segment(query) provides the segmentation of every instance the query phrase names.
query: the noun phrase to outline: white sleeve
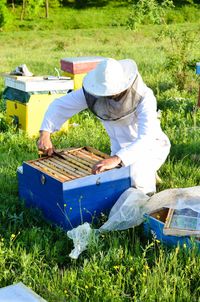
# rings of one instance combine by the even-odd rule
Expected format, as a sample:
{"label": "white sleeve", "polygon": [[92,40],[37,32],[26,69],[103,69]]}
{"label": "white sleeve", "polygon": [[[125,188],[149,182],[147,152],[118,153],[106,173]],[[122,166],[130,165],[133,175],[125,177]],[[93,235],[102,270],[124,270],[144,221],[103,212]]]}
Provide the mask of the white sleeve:
{"label": "white sleeve", "polygon": [[131,144],[126,147],[119,150],[116,155],[120,157],[125,166],[131,165],[132,164],[143,156],[147,156],[147,149],[151,148],[151,145],[155,143],[155,139],[160,136],[162,132],[157,116],[157,103],[152,91],[148,89],[147,93],[136,109],[138,129],[137,137]]}
{"label": "white sleeve", "polygon": [[77,113],[87,108],[87,105],[84,94],[82,89],[78,89],[80,90],[73,91],[70,93],[66,94],[66,95],[54,100],[49,106],[47,111],[45,114],[40,130],[44,130],[49,132],[51,133],[56,131],[59,130],[64,122]]}

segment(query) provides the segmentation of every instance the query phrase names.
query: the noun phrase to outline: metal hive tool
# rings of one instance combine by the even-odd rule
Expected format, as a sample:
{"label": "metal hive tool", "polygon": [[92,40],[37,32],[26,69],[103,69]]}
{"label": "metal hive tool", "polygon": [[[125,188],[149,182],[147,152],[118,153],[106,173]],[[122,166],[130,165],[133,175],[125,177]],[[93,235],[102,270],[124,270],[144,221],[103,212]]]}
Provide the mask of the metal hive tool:
{"label": "metal hive tool", "polygon": [[51,156],[40,158],[36,160],[29,161],[28,164],[37,169],[53,177],[62,182],[64,182],[91,175],[93,165],[99,161],[109,157],[108,155],[91,147],[87,147],[77,148],[72,148],[63,150],[60,152],[56,152]]}

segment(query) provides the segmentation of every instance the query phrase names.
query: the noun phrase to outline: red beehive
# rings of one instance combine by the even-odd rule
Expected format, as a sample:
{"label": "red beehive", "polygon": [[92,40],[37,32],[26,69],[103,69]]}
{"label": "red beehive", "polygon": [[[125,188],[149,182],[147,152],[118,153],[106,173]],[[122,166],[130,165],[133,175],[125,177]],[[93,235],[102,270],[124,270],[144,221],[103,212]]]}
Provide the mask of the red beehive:
{"label": "red beehive", "polygon": [[99,56],[93,56],[89,57],[75,57],[65,58],[61,59],[60,64],[61,62],[61,70],[73,74],[80,74],[87,73],[96,67],[97,64],[101,61],[105,59],[105,57]]}

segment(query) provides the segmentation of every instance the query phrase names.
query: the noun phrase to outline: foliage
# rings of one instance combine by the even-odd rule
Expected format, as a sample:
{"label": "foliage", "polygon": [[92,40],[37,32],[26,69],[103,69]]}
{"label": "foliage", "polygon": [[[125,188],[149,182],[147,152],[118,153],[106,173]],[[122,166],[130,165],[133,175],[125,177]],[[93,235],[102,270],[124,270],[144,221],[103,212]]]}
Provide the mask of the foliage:
{"label": "foliage", "polygon": [[0,116],[0,132],[4,132],[9,130],[10,126],[4,115],[1,113]]}
{"label": "foliage", "polygon": [[165,22],[165,16],[167,12],[167,8],[168,9],[173,7],[173,1],[169,0],[165,0],[160,3],[157,2],[159,1],[153,0],[139,0],[135,5],[134,3],[133,8],[128,18],[127,23],[128,28],[132,29],[136,29],[138,25],[143,24],[161,24]]}
{"label": "foliage", "polygon": [[[37,0],[39,1],[31,0],[23,0],[23,3],[21,11],[21,21],[25,19],[26,18],[30,19],[34,19],[37,17],[41,16],[41,13],[45,8],[46,14],[47,17],[48,13],[47,11],[49,8],[54,9],[60,6],[60,2],[57,0],[47,0],[49,1],[43,0]],[[46,5],[47,3],[47,7]],[[44,16],[44,13],[43,14]]]}
{"label": "foliage", "polygon": [[57,0],[50,0],[48,1],[49,3],[49,7],[54,8],[56,8],[62,6],[62,0],[61,1]]}
{"label": "foliage", "polygon": [[165,16],[166,22],[167,24],[174,23],[193,22],[195,23],[198,18],[200,18],[200,11],[198,7],[199,6],[191,5],[186,5],[184,6],[180,8],[180,7],[170,10],[166,13],[166,18]]}
{"label": "foliage", "polygon": [[[139,9],[135,12],[133,8],[134,6],[131,4],[132,0],[128,1],[120,0],[116,2],[110,1],[108,5],[100,7],[101,2],[97,1],[97,4],[89,5],[83,9],[74,8],[74,2],[71,2],[71,7],[65,8],[66,7],[59,8],[60,2],[57,0],[49,0],[49,17],[47,21],[44,17],[45,11],[44,0],[35,1],[31,0],[26,0],[27,4],[23,10],[21,3],[13,9],[9,8],[10,21],[6,16],[5,20],[9,21],[6,30],[18,30],[22,29],[27,30],[43,30],[43,28],[50,29],[61,28],[70,29],[93,28],[114,27],[125,26],[129,28],[136,28],[141,24],[161,23],[190,22],[194,22],[200,18],[200,10],[198,5],[195,6],[187,5],[177,8],[171,9],[167,3],[172,1],[165,0],[166,6],[161,2],[160,6],[156,0],[147,1],[143,0],[139,2],[144,4],[142,9],[142,4]],[[146,9],[144,12],[144,7],[146,4]],[[90,18],[92,14],[94,18]],[[139,6],[139,3],[134,5]],[[29,23],[31,19],[33,22]],[[21,21],[19,18],[21,15]]]}
{"label": "foliage", "polygon": [[43,8],[44,1],[42,0],[36,0],[38,1],[32,0],[27,0],[26,3],[26,10],[27,16],[30,18],[34,18],[32,17],[38,16],[39,13],[41,9],[42,6]]}
{"label": "foliage", "polygon": [[11,15],[6,5],[6,0],[1,0],[0,3],[0,28],[2,28],[7,26],[11,23],[12,17],[11,19]]}
{"label": "foliage", "polygon": [[[69,7],[74,7],[87,8],[89,4],[89,6],[97,7],[101,7],[103,5],[109,6],[107,5],[109,5],[121,7],[119,6],[124,6],[134,3],[132,2],[137,2],[137,0],[85,0],[87,1],[81,0],[49,0],[49,4],[51,5],[51,2],[56,2],[60,4],[58,5],[63,5]],[[176,6],[184,6],[190,4],[198,3],[200,1],[196,0],[175,0],[173,1]],[[15,5],[21,5],[23,0],[7,0],[7,2],[9,5],[13,3],[14,1]]]}
{"label": "foliage", "polygon": [[172,28],[166,27],[158,34],[158,39],[162,39],[164,37],[169,39],[169,43],[165,49],[166,53],[166,58],[165,67],[170,73],[175,85],[177,85],[178,89],[182,90],[190,87],[190,84],[193,79],[193,70],[194,72],[196,62],[195,59],[198,61],[200,58],[195,58],[195,54],[192,50],[194,46],[196,47],[200,46],[198,35],[194,32],[190,30],[182,30],[180,31]]}

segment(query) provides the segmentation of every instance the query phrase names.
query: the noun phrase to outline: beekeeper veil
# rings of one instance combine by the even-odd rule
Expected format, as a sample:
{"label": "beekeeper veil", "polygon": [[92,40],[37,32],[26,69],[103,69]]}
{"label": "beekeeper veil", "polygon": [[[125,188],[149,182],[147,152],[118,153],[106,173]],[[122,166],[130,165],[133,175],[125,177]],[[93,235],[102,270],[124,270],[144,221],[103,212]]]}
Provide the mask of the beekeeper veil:
{"label": "beekeeper veil", "polygon": [[83,81],[83,90],[88,107],[96,116],[103,120],[107,120],[114,121],[128,116],[136,110],[137,106],[144,96],[146,88],[146,86],[143,82],[141,77],[138,72],[137,66],[134,61],[129,59],[117,61],[113,59],[106,59],[99,63],[96,68],[87,74]]}

